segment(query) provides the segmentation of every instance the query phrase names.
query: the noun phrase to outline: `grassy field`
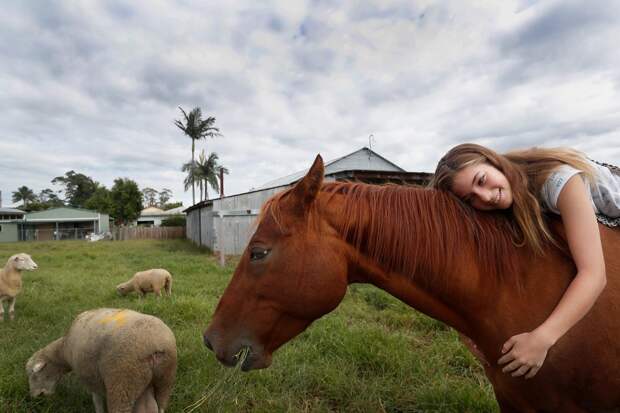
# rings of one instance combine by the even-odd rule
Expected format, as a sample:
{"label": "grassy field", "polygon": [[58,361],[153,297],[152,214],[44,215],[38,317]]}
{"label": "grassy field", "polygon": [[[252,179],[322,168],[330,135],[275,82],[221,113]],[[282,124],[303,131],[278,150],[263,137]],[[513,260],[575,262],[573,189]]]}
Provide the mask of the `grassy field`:
{"label": "grassy field", "polygon": [[[481,368],[459,341],[457,335],[442,324],[418,313],[373,286],[353,285],[339,308],[316,322],[306,331],[275,353],[273,365],[269,369],[244,373],[222,367],[202,343],[202,334],[234,269],[234,263],[221,269],[212,255],[183,240],[166,241],[134,241],[89,243],[76,241],[0,244],[0,258],[3,266],[10,255],[19,252],[30,253],[39,266],[39,270],[24,274],[24,288],[16,303],[16,321],[0,323],[0,412],[83,412],[94,411],[90,396],[70,373],[61,381],[54,396],[30,399],[24,365],[32,353],[62,335],[79,312],[98,307],[128,308],[157,316],[169,325],[176,335],[179,355],[177,378],[169,412],[180,412],[206,394],[206,399],[197,412],[497,412],[497,407],[490,387]],[[157,267],[167,268],[174,276],[173,298],[157,300],[151,294],[144,301],[134,296],[118,297],[114,287],[137,271]]]}

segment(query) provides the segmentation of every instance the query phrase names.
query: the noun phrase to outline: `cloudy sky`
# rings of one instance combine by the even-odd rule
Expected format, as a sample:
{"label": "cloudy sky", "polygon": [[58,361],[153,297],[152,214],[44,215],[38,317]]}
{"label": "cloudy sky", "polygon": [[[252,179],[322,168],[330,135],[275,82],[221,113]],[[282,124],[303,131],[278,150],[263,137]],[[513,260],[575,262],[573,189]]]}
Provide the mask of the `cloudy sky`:
{"label": "cloudy sky", "polygon": [[408,171],[432,171],[439,157],[454,144],[477,141],[499,151],[529,146],[573,146],[600,160],[620,165],[620,3],[601,0],[579,1],[504,0],[500,1],[299,1],[295,0],[265,1],[67,1],[5,0],[0,13],[0,186],[5,207],[18,186],[26,185],[38,192],[45,188],[59,189],[49,181],[71,169],[86,174],[109,188],[117,177],[129,177],[142,187],[171,188],[175,199],[191,205],[191,192],[183,192],[181,165],[191,159],[191,142],[172,122],[180,116],[179,105],[187,110],[199,105],[205,114],[214,117],[224,136],[197,143],[197,150],[215,151],[231,173],[225,179],[226,195],[238,193],[309,166],[318,152],[328,161],[367,146],[372,133],[372,149]]}

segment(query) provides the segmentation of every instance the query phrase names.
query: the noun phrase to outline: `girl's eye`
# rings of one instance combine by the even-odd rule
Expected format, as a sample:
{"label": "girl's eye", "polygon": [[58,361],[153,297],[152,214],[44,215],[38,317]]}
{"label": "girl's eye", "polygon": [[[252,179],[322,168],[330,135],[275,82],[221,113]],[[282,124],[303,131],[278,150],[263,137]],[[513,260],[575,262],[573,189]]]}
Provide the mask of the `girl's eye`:
{"label": "girl's eye", "polygon": [[483,185],[485,183],[486,179],[486,174],[485,174],[483,175],[479,178],[478,184],[480,185]]}
{"label": "girl's eye", "polygon": [[257,247],[255,247],[251,249],[250,254],[250,260],[253,261],[260,260],[264,258],[269,254],[270,250],[268,249]]}

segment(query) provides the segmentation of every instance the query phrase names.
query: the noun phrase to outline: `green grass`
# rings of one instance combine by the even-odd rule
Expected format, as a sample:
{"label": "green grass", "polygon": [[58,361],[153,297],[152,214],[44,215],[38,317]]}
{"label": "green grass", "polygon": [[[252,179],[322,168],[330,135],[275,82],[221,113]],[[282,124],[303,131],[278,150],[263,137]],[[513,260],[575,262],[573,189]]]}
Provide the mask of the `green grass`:
{"label": "green grass", "polygon": [[[40,270],[24,274],[24,288],[16,303],[16,321],[0,323],[0,412],[93,412],[91,397],[70,373],[59,383],[55,396],[30,399],[24,366],[31,354],[63,334],[79,311],[100,307],[128,308],[157,316],[169,325],[176,335],[179,357],[177,380],[168,412],[181,412],[207,392],[210,396],[197,412],[496,412],[497,408],[491,388],[477,362],[460,343],[456,333],[442,324],[414,311],[382,291],[367,285],[352,286],[339,308],[316,322],[306,331],[275,353],[273,365],[269,369],[244,373],[222,367],[202,343],[202,333],[208,324],[217,302],[234,270],[234,263],[221,269],[212,255],[184,240],[134,241],[89,243],[76,241],[0,244],[0,259],[3,263],[13,253],[24,252],[31,253]],[[157,300],[151,295],[141,301],[135,296],[117,297],[114,287],[137,271],[157,267],[167,268],[174,277],[172,298]]]}

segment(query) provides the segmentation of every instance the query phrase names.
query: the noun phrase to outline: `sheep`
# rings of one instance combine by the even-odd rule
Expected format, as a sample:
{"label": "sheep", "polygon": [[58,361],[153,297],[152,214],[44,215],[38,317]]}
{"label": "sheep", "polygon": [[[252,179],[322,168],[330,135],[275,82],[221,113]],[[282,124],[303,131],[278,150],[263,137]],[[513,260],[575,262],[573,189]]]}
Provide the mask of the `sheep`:
{"label": "sheep", "polygon": [[91,393],[96,413],[104,413],[106,403],[108,413],[132,412],[137,413],[162,413],[167,406],[175,379],[177,364],[177,349],[174,334],[166,324],[156,317],[125,309],[100,308],[84,312],[77,316],[66,334],[33,354],[25,365],[31,396],[36,397],[41,394],[53,394],[57,383],[64,374],[73,371],[81,382]]}
{"label": "sheep", "polygon": [[135,273],[133,277],[128,281],[120,284],[116,287],[118,293],[123,296],[133,291],[136,291],[140,297],[144,297],[148,292],[152,292],[160,298],[162,289],[165,289],[167,295],[171,296],[172,280],[172,276],[166,269],[151,269]]}
{"label": "sheep", "polygon": [[20,253],[10,257],[5,266],[0,272],[0,322],[4,321],[4,301],[9,301],[9,316],[10,320],[14,320],[15,314],[14,310],[16,297],[21,290],[22,284],[22,279],[21,272],[36,270],[38,266],[27,253]]}

